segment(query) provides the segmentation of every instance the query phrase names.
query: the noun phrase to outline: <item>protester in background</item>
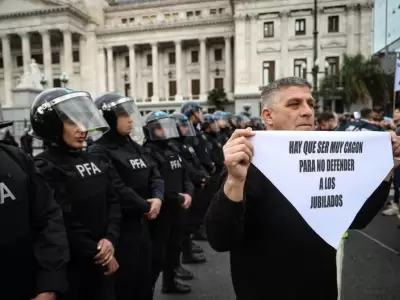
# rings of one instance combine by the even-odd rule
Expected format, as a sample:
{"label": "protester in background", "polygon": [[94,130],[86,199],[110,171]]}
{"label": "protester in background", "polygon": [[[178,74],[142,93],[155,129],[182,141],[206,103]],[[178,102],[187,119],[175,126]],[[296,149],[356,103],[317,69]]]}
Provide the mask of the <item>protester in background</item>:
{"label": "protester in background", "polygon": [[32,136],[28,134],[29,130],[30,129],[26,128],[24,130],[24,134],[21,136],[20,141],[21,147],[25,153],[32,157],[33,153],[33,145],[32,147],[33,142],[33,138]]}
{"label": "protester in background", "polygon": [[325,111],[320,114],[319,115],[317,119],[318,121],[319,129],[323,131],[331,131],[335,129],[338,125],[338,120],[336,116],[330,111]]}

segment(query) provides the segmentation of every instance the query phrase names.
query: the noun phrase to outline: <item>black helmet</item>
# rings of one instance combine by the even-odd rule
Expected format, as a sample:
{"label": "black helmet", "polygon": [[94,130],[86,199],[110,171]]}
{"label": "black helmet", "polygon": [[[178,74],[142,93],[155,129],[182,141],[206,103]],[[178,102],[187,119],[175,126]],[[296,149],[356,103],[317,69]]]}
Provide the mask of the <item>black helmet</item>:
{"label": "black helmet", "polygon": [[1,106],[0,107],[0,129],[13,125],[13,121],[4,121],[4,119]]}
{"label": "black helmet", "polygon": [[130,135],[132,139],[141,144],[143,141],[144,137],[142,129],[144,124],[143,118],[140,113],[138,108],[133,98],[127,97],[119,93],[113,92],[109,92],[97,97],[94,101],[97,108],[102,111],[104,117],[111,129],[111,130],[115,132],[117,127],[117,118],[120,116],[130,116],[133,122],[133,126]]}
{"label": "black helmet", "polygon": [[30,110],[30,118],[32,129],[31,135],[49,142],[60,142],[62,138],[64,122],[72,123],[82,128],[80,130],[88,133],[87,137],[91,137],[92,140],[96,140],[109,130],[109,127],[99,111],[94,104],[90,96],[87,92],[78,92],[63,88],[54,88],[42,92],[34,100]]}
{"label": "black helmet", "polygon": [[147,140],[155,141],[158,140],[165,140],[173,138],[179,138],[179,133],[177,127],[175,123],[175,120],[166,113],[162,111],[155,111],[157,112],[152,112],[145,116],[145,125],[143,129],[144,134]]}
{"label": "black helmet", "polygon": [[[181,107],[181,113],[185,115],[189,118],[195,114],[197,112],[202,112],[202,107],[197,103],[192,101],[188,101],[188,102],[183,103]],[[201,118],[198,122],[202,122]]]}
{"label": "black helmet", "polygon": [[172,113],[174,114],[170,114],[170,117],[174,119],[175,122],[180,135],[181,136],[196,136],[196,132],[194,127],[192,123],[189,120],[187,116],[181,113]]}
{"label": "black helmet", "polygon": [[203,121],[201,125],[201,128],[204,130],[211,127],[212,131],[218,132],[219,131],[219,127],[215,116],[212,114],[205,114],[203,117]]}

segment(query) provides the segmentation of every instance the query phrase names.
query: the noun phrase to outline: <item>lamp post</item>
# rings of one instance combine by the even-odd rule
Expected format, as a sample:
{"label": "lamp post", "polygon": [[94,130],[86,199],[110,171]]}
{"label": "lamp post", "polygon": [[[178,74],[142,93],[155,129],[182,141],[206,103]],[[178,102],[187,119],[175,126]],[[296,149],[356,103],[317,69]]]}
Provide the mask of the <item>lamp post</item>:
{"label": "lamp post", "polygon": [[64,87],[65,88],[68,82],[68,76],[66,72],[62,72],[59,79],[60,79],[60,81],[62,85],[62,87]]}
{"label": "lamp post", "polygon": [[47,84],[47,80],[45,78],[44,74],[41,74],[41,81],[40,82],[43,88],[44,90]]}
{"label": "lamp post", "polygon": [[[311,72],[307,72],[307,65],[304,61],[301,66],[303,71],[303,78],[306,79],[307,75],[308,74],[312,74],[313,78],[313,96],[316,101],[317,105],[319,102],[318,79],[318,74],[324,74],[324,77],[328,75],[329,64],[330,65],[328,61],[325,61],[324,66],[324,70],[323,72],[319,71],[319,62],[318,58],[315,58],[313,66]],[[318,104],[317,107],[319,106]]]}

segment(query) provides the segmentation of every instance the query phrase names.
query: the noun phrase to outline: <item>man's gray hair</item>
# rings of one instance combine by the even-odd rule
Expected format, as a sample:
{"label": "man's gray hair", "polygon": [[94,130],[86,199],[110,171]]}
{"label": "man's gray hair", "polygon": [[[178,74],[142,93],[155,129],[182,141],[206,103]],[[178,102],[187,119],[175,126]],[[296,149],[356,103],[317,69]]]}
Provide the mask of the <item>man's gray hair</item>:
{"label": "man's gray hair", "polygon": [[278,102],[279,102],[279,98],[276,92],[282,89],[287,88],[292,86],[307,87],[311,89],[312,85],[305,79],[297,77],[286,77],[274,81],[269,84],[262,89],[261,96],[262,103],[263,108],[267,107],[269,108]]}

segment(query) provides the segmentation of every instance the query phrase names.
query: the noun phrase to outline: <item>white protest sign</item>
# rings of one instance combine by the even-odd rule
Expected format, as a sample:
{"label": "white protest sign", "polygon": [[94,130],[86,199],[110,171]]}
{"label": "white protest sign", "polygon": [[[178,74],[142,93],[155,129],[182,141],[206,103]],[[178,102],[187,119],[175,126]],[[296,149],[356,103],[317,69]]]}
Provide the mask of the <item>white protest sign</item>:
{"label": "white protest sign", "polygon": [[393,159],[390,134],[385,132],[356,132],[280,131],[257,131],[252,140],[254,148],[254,155],[252,162],[275,186],[297,210],[313,230],[332,247],[337,248],[343,235],[348,229],[364,203],[381,183],[393,167]]}

